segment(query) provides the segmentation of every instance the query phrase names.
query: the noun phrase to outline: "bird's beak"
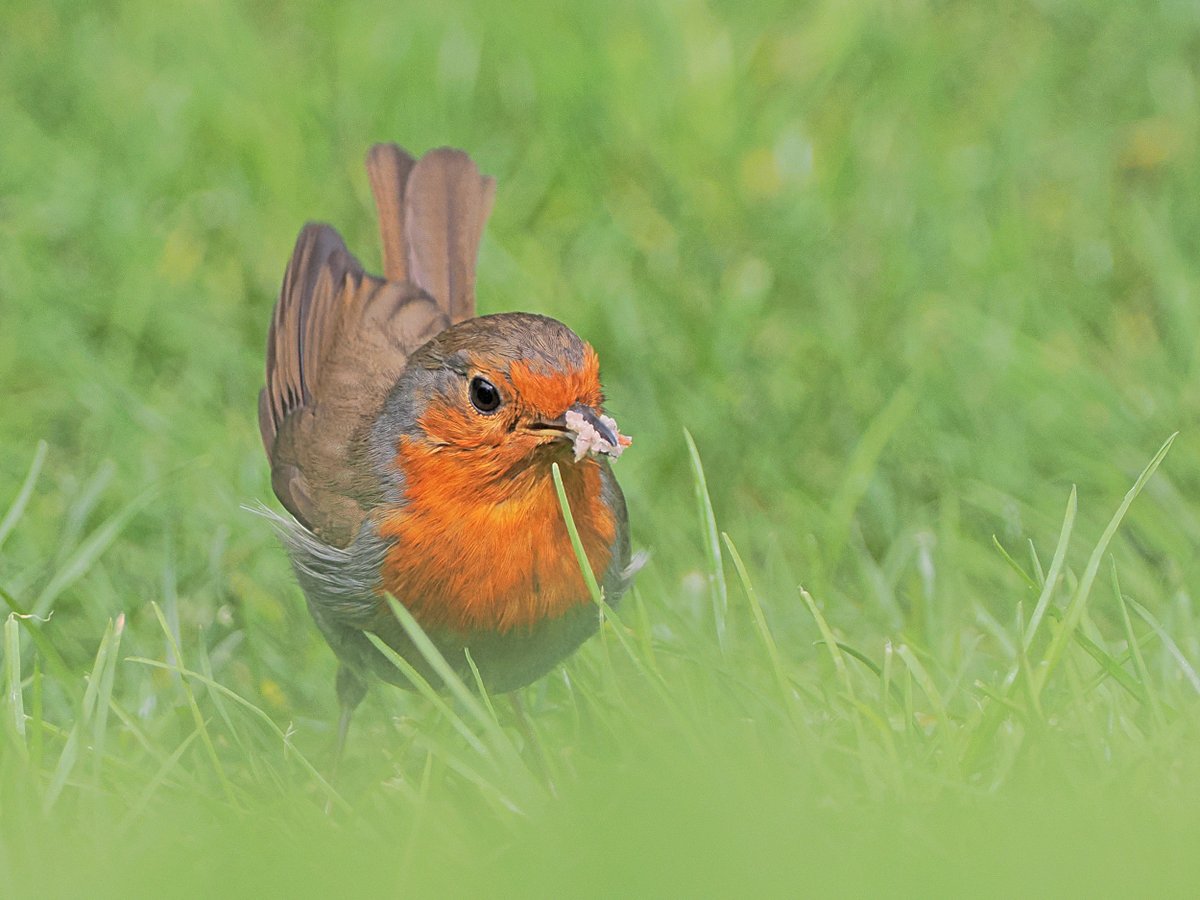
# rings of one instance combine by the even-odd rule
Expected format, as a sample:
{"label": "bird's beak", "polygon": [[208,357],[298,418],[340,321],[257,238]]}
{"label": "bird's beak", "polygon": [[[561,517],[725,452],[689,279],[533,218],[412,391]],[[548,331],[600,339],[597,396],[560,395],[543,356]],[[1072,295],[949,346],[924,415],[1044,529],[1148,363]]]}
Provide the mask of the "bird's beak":
{"label": "bird's beak", "polygon": [[590,452],[603,453],[617,458],[630,441],[627,436],[621,435],[615,421],[584,404],[578,403],[571,406],[563,415],[553,419],[545,419],[534,424],[533,430],[544,433],[553,432],[556,438],[573,443],[577,461]]}
{"label": "bird's beak", "polygon": [[617,431],[603,420],[608,417],[602,417],[591,408],[583,404],[574,404],[563,417],[569,432],[578,436],[581,431],[585,431],[580,425],[570,414],[575,413],[582,422],[594,429],[604,441],[610,445],[616,446],[618,442]]}

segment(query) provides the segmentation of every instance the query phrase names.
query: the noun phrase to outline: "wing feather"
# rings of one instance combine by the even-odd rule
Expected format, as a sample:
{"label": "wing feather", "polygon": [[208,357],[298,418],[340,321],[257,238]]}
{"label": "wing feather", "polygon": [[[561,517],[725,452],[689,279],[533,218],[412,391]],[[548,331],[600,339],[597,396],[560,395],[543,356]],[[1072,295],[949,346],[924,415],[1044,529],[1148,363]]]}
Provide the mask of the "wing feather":
{"label": "wing feather", "polygon": [[302,525],[333,546],[344,547],[354,539],[368,511],[382,500],[383,484],[363,450],[365,437],[412,352],[453,323],[474,316],[475,262],[495,191],[495,181],[482,175],[466,153],[448,148],[435,149],[417,161],[393,143],[373,146],[366,160],[378,212],[386,279],[367,274],[332,226],[308,223],[299,235],[272,318],[267,344],[266,385],[259,396],[259,429],[271,463],[273,488],[282,503]]}
{"label": "wing feather", "polygon": [[273,488],[283,505],[306,527],[331,544],[341,547],[353,539],[367,510],[378,500],[378,484],[369,462],[358,452],[363,432],[373,420],[412,351],[449,325],[445,316],[433,301],[411,285],[390,283],[365,273],[332,227],[311,223],[301,232],[285,277],[268,338],[266,385],[259,399],[260,428],[271,464]]}

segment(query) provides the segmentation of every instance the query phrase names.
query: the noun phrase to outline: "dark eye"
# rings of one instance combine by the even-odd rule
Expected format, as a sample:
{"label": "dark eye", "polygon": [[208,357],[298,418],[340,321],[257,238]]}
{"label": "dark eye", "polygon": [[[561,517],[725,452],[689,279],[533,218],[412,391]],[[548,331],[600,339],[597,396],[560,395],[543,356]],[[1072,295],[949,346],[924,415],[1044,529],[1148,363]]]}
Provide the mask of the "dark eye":
{"label": "dark eye", "polygon": [[480,412],[489,413],[494,411],[501,405],[501,397],[497,388],[490,382],[482,377],[476,376],[470,381],[469,394],[472,405]]}

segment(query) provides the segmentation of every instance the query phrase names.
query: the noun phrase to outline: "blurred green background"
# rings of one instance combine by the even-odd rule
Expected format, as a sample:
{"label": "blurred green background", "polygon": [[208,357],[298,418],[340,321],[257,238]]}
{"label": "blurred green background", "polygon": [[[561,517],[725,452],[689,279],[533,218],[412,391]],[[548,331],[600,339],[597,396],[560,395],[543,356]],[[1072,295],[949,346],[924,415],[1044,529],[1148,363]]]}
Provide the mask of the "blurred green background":
{"label": "blurred green background", "polygon": [[[1196,874],[1200,635],[1196,333],[1200,333],[1200,6],[1183,2],[692,2],[577,4],[8,3],[0,19],[0,515],[0,585],[10,606],[41,617],[13,621],[5,643],[8,727],[0,771],[0,884],[67,894],[97,882],[139,892],[395,890],[700,894],[952,890],[989,894],[1039,882],[1066,893],[1183,885],[1181,866]],[[335,669],[268,524],[241,507],[273,499],[254,415],[267,322],[296,233],[307,219],[331,222],[371,270],[380,258],[362,157],[377,140],[465,147],[500,184],[479,267],[480,312],[523,309],[560,317],[598,348],[612,411],[637,444],[619,463],[637,544],[653,553],[621,625],[523,696],[527,721],[498,699],[494,723],[517,761],[480,761],[451,714],[404,693],[376,688],[356,720],[337,813],[324,817]],[[762,620],[725,546],[719,571],[697,506],[685,427],[703,459],[716,524],[739,550]],[[1177,430],[1178,439],[1087,576],[1104,527],[1153,453]],[[1061,578],[1043,590],[1073,484],[1079,495]],[[256,714],[197,679],[126,658],[201,671],[260,711]],[[1043,593],[1046,621],[1026,652],[1022,636]],[[713,617],[726,584],[729,612],[722,640]],[[846,649],[821,641],[825,622]]]}

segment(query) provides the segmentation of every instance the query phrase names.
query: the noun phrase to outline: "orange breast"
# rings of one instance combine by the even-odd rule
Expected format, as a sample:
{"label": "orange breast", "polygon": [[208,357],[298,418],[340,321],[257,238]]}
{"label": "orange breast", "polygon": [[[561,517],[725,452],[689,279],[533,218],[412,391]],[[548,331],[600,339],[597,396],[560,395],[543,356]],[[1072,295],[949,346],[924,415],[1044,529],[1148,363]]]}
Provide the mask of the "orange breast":
{"label": "orange breast", "polygon": [[[491,630],[505,632],[559,616],[577,604],[591,602],[562,519],[548,462],[537,461],[506,478],[496,478],[493,462],[478,454],[468,456],[448,449],[420,446],[404,439],[397,460],[406,477],[406,504],[380,521],[380,534],[395,541],[384,562],[383,587],[404,603],[424,627],[448,627],[458,631]],[[602,502],[600,466],[593,460],[561,465],[571,508],[593,572],[601,580],[608,565],[617,528],[613,512]]]}

